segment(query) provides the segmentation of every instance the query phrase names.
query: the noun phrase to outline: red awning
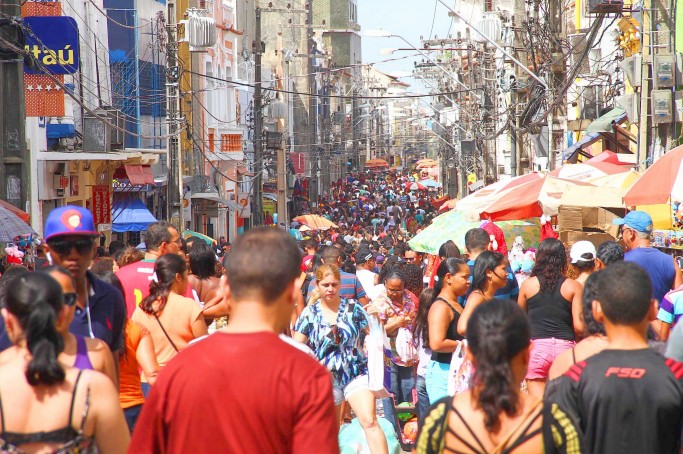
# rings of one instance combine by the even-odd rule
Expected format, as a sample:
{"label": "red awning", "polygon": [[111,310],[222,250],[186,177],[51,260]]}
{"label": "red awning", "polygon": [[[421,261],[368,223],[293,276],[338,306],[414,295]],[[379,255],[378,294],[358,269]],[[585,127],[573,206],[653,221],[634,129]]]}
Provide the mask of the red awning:
{"label": "red awning", "polygon": [[147,165],[123,165],[116,170],[113,176],[116,179],[128,179],[131,185],[139,185],[154,184],[154,175],[151,166]]}

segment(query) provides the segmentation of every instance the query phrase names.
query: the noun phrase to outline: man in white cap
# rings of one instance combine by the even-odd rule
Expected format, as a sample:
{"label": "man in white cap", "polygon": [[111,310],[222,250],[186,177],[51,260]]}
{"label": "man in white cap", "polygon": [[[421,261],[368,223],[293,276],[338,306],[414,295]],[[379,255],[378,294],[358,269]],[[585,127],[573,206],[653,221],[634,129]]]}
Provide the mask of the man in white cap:
{"label": "man in white cap", "polygon": [[579,274],[575,280],[583,286],[588,277],[596,269],[596,259],[597,253],[594,244],[589,241],[582,240],[575,243],[570,250],[570,256],[571,264],[578,270]]}

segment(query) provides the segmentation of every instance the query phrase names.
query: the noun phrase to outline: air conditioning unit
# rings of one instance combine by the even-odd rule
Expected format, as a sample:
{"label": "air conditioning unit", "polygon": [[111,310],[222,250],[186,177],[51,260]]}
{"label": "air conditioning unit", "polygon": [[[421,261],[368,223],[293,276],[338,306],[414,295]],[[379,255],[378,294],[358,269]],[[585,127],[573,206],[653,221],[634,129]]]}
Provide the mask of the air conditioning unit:
{"label": "air conditioning unit", "polygon": [[642,61],[642,54],[637,54],[633,56],[626,58],[619,63],[620,68],[623,70],[629,84],[633,87],[641,87]]}

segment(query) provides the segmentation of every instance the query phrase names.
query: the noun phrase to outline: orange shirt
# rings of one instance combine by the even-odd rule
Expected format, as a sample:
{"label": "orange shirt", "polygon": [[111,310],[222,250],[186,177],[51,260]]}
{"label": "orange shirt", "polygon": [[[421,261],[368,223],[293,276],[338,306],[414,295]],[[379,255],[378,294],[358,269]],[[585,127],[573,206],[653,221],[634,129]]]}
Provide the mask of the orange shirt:
{"label": "orange shirt", "polygon": [[[200,317],[202,309],[195,300],[171,292],[165,307],[159,316],[159,320],[177,348],[182,351],[194,337],[192,330],[192,323]],[[156,357],[161,370],[177,353],[164,333],[154,316],[146,313],[138,306],[133,314],[132,319],[146,328],[152,336]],[[142,381],[147,382],[143,374]]]}
{"label": "orange shirt", "polygon": [[135,355],[139,344],[143,337],[151,335],[146,328],[135,322],[129,319],[125,326],[125,340],[126,356],[120,358],[120,388],[119,397],[121,408],[126,409],[137,405],[144,404],[145,400],[141,388],[141,383],[139,371],[139,365]]}

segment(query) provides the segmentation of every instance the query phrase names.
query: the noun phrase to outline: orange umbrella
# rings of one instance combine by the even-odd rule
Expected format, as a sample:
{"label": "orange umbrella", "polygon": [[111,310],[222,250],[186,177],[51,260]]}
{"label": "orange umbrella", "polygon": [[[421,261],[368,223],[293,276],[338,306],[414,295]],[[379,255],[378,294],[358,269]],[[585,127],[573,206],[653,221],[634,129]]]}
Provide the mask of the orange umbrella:
{"label": "orange umbrella", "polygon": [[329,220],[321,216],[312,214],[295,217],[293,220],[299,223],[307,226],[314,230],[326,230],[330,228],[338,228],[338,226]]}
{"label": "orange umbrella", "polygon": [[389,163],[386,160],[382,159],[372,159],[365,162],[365,167],[368,168],[372,168],[389,167]]}
{"label": "orange umbrella", "polygon": [[624,201],[627,206],[665,204],[675,202],[683,202],[683,146],[678,146],[665,154],[650,166],[624,196]]}

